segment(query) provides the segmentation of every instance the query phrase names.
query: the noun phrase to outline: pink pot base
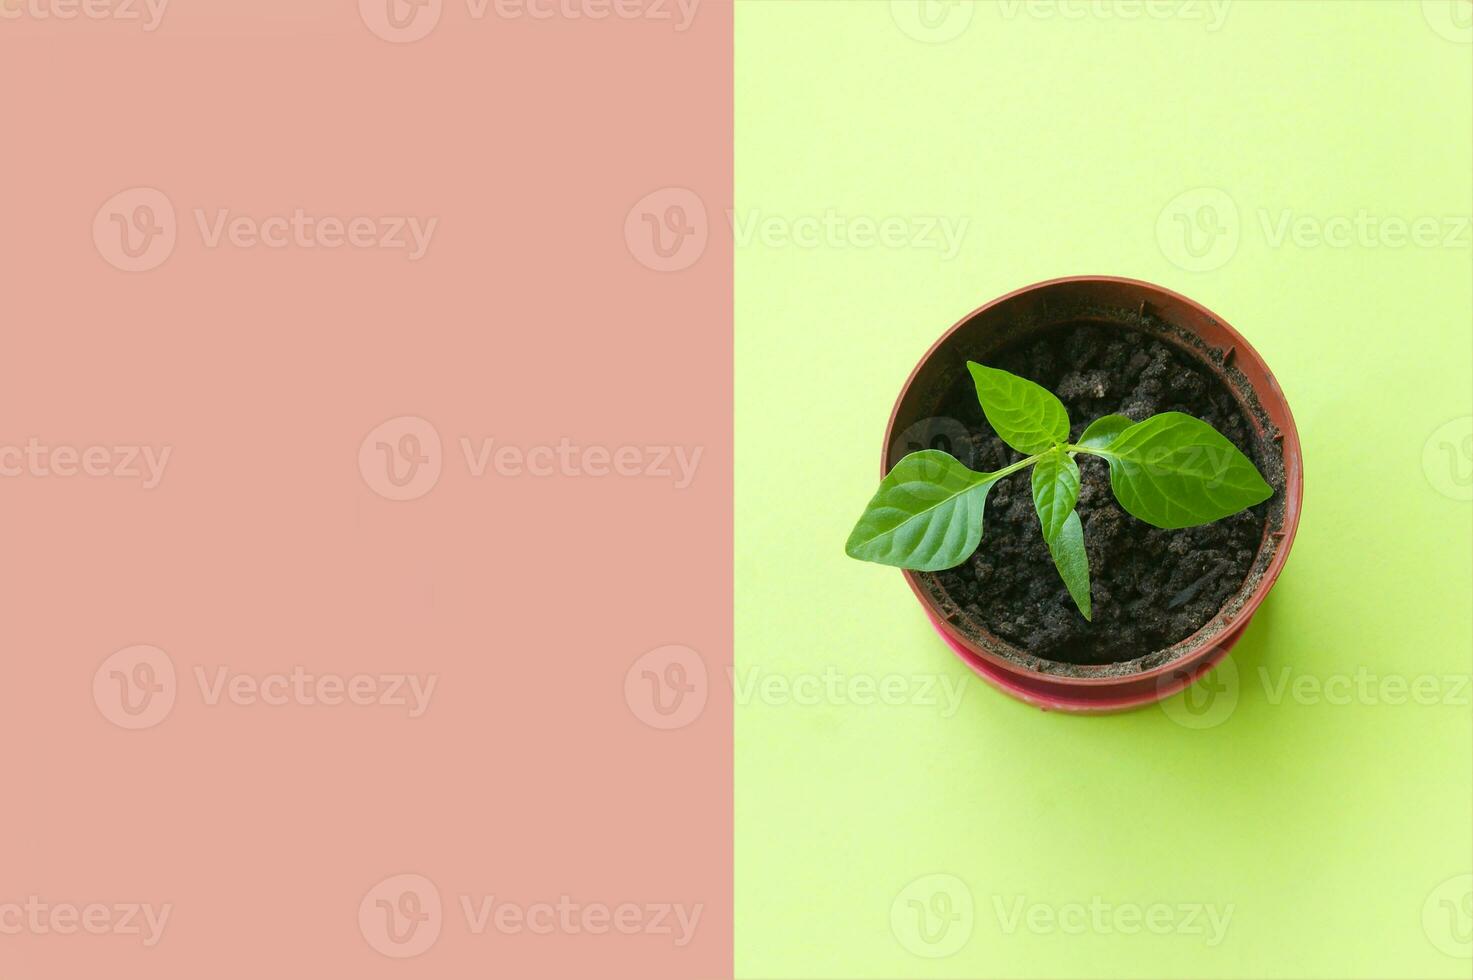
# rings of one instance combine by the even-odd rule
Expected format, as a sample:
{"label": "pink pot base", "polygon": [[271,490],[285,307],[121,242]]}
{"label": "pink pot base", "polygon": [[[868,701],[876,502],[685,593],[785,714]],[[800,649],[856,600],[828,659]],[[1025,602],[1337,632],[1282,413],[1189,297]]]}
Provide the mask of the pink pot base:
{"label": "pink pot base", "polygon": [[952,638],[928,608],[927,614],[932,626],[955,654],[986,682],[1003,693],[1041,709],[1074,714],[1112,714],[1138,709],[1172,696],[1189,686],[1214,667],[1232,648],[1241,636],[1242,628],[1235,630],[1204,651],[1200,660],[1179,664],[1158,678],[1123,678],[1109,684],[1086,685],[1074,680],[1066,684],[1052,682],[1037,675],[1006,673],[989,664]]}

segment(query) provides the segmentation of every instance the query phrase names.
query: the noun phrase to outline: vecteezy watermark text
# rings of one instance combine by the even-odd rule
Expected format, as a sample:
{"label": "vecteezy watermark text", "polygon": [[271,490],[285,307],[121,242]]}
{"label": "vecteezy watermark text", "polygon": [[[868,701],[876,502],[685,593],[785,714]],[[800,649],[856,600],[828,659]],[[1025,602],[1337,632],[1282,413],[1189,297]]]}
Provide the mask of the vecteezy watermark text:
{"label": "vecteezy watermark text", "polygon": [[[639,21],[671,25],[675,33],[684,33],[691,25],[703,0],[464,0],[465,14],[473,23],[492,18],[500,21],[565,22]],[[429,36],[438,25],[445,10],[457,6],[447,0],[359,0],[360,16],[370,31],[382,39],[394,43],[411,43]]]}
{"label": "vecteezy watermark text", "polygon": [[[473,478],[543,478],[644,479],[669,482],[675,490],[685,490],[694,483],[705,447],[654,443],[630,443],[612,446],[595,443],[581,443],[565,436],[554,443],[526,445],[501,441],[493,437],[459,437],[458,444],[467,474]],[[438,430],[427,420],[417,416],[400,416],[377,425],[360,444],[358,457],[360,473],[370,489],[388,500],[405,501],[425,496],[437,483],[445,464],[445,453]]]}
{"label": "vecteezy watermark text", "polygon": [[[1224,27],[1233,0],[1000,0],[988,7],[997,11],[1005,22],[1023,17],[1041,21],[1173,21],[1203,23],[1208,34]],[[903,33],[922,43],[939,44],[954,40],[966,33],[978,8],[985,5],[973,0],[890,0],[891,17]]]}
{"label": "vecteezy watermark text", "polygon": [[765,214],[753,208],[743,212],[727,211],[735,247],[746,248],[754,242],[766,248],[841,249],[866,250],[876,248],[895,250],[910,249],[939,251],[943,260],[951,260],[958,254],[970,224],[968,217],[890,215],[881,217],[865,215],[845,215],[831,208],[820,214],[793,216]]}
{"label": "vecteezy watermark text", "polygon": [[[487,934],[543,936],[556,935],[599,937],[613,934],[665,937],[678,949],[689,945],[697,931],[704,908],[704,903],[623,901],[584,901],[564,893],[553,899],[515,900],[491,894],[461,893],[456,901],[468,935],[481,936]],[[391,958],[408,958],[422,954],[435,944],[446,925],[445,904],[435,883],[421,874],[398,874],[379,881],[364,895],[359,907],[359,928],[369,947]]]}
{"label": "vecteezy watermark text", "polygon": [[558,443],[524,447],[484,437],[477,442],[461,436],[460,445],[468,471],[472,476],[481,477],[489,470],[502,477],[554,477],[635,477],[672,480],[675,489],[686,489],[694,480],[703,452],[703,446],[626,445],[611,447],[600,445],[579,445],[564,437]]}
{"label": "vecteezy watermark text", "polygon": [[126,902],[113,903],[95,902],[80,903],[47,901],[36,895],[30,895],[24,901],[0,902],[0,935],[73,935],[80,933],[97,936],[104,935],[138,936],[144,947],[155,947],[161,939],[174,906],[170,903],[161,904]]}
{"label": "vecteezy watermark text", "polygon": [[0,478],[70,478],[78,476],[97,478],[139,479],[144,490],[153,490],[161,482],[173,449],[167,445],[157,448],[145,445],[48,445],[32,435],[23,445],[0,445]]}
{"label": "vecteezy watermark text", "polygon": [[[740,668],[728,666],[725,672],[732,689],[732,701],[738,705],[760,704],[772,707],[901,708],[939,709],[943,719],[955,716],[969,687],[969,674],[884,674],[850,673],[830,664],[820,672],[780,673],[756,665]],[[682,728],[698,720],[707,702],[711,677],[699,652],[679,644],[658,647],[638,657],[625,674],[625,700],[634,716],[654,729],[668,730]]]}
{"label": "vecteezy watermark text", "polygon": [[999,9],[1005,21],[1015,19],[1021,14],[1038,20],[1057,19],[1069,21],[1098,20],[1134,21],[1140,20],[1202,22],[1209,33],[1219,31],[1226,22],[1233,0],[999,0]]}
{"label": "vecteezy watermark text", "polygon": [[466,0],[467,10],[472,19],[479,20],[491,15],[503,20],[579,20],[600,21],[609,19],[628,20],[643,20],[672,23],[675,32],[685,32],[694,20],[702,0]]}
{"label": "vecteezy watermark text", "polygon": [[[427,711],[440,679],[437,674],[397,673],[340,673],[310,670],[298,664],[285,671],[246,673],[219,663],[212,666],[194,665],[192,672],[203,706],[216,707],[226,704],[244,708],[340,708],[384,708],[404,712],[410,720],[422,717]],[[92,687],[94,702],[105,719],[122,728],[133,730],[152,728],[166,719],[173,710],[182,686],[172,658],[159,647],[138,645],[121,649],[105,659],[94,673]]]}
{"label": "vecteezy watermark text", "polygon": [[892,674],[879,675],[847,673],[831,665],[820,673],[782,674],[754,666],[739,671],[734,667],[727,668],[735,702],[740,705],[759,703],[771,706],[795,705],[800,707],[829,706],[910,706],[940,708],[942,718],[952,718],[959,708],[967,689],[968,675]]}
{"label": "vecteezy watermark text", "polygon": [[[1473,702],[1473,677],[1467,674],[1416,674],[1385,673],[1362,665],[1353,670],[1320,675],[1287,666],[1272,670],[1260,664],[1253,673],[1242,677],[1232,657],[1227,655],[1210,673],[1175,695],[1159,702],[1162,711],[1176,723],[1191,729],[1213,729],[1228,721],[1233,715],[1246,687],[1250,690],[1253,679],[1260,685],[1266,703],[1276,708],[1287,704],[1306,706],[1379,706],[1466,707]],[[1183,678],[1167,675],[1160,680],[1163,689],[1176,686]]]}
{"label": "vecteezy watermark text", "polygon": [[1057,905],[1029,901],[1026,896],[993,895],[993,908],[1002,933],[1010,935],[1023,928],[1034,934],[1062,933],[1066,935],[1105,934],[1135,935],[1145,933],[1161,936],[1175,935],[1204,937],[1206,947],[1217,947],[1224,940],[1235,910],[1235,904],[1218,905],[1198,902],[1141,904],[1128,902],[1110,902],[1096,895],[1087,902],[1068,902]]}
{"label": "vecteezy watermark text", "polygon": [[1441,248],[1450,249],[1467,248],[1470,243],[1470,218],[1464,215],[1403,217],[1394,215],[1379,215],[1362,208],[1353,214],[1332,215],[1326,218],[1283,209],[1275,213],[1259,208],[1258,217],[1265,240],[1270,247],[1279,248],[1287,242],[1299,248],[1329,247],[1334,248],[1377,248],[1398,249],[1410,246],[1418,249]]}
{"label": "vecteezy watermark text", "polygon": [[1467,706],[1473,702],[1473,676],[1454,674],[1423,674],[1414,676],[1378,673],[1362,666],[1352,674],[1334,674],[1324,677],[1296,671],[1285,665],[1272,676],[1267,667],[1259,666],[1257,670],[1269,705],[1278,705],[1289,699],[1298,704],[1309,705],[1323,703],[1336,706],[1352,705],[1380,705]]}
{"label": "vecteezy watermark text", "polygon": [[[413,215],[360,213],[346,216],[316,213],[302,206],[262,215],[241,213],[231,208],[192,208],[192,218],[202,247],[209,250],[233,249],[374,250],[405,253],[409,262],[421,260],[428,251],[440,219]],[[108,263],[125,272],[145,272],[161,266],[174,252],[180,236],[180,222],[171,199],[159,189],[141,186],[125,189],[106,200],[94,215],[92,231],[95,248]]]}
{"label": "vecteezy watermark text", "polygon": [[333,249],[347,247],[362,249],[404,250],[409,261],[417,261],[426,254],[439,221],[438,217],[401,216],[397,215],[340,217],[311,215],[299,207],[289,213],[259,217],[233,213],[228,209],[215,209],[212,214],[196,207],[193,214],[206,248],[217,248],[225,243],[237,248],[263,247],[277,249],[296,247],[306,249]]}
{"label": "vecteezy watermark text", "polygon": [[[1402,215],[1377,213],[1365,208],[1328,214],[1310,214],[1297,209],[1260,207],[1253,213],[1264,244],[1267,248],[1394,250],[1466,249],[1473,245],[1473,218],[1465,214],[1438,214]],[[1156,231],[1159,248],[1169,261],[1188,272],[1207,272],[1220,268],[1234,257],[1245,234],[1253,225],[1245,220],[1234,198],[1219,187],[1198,187],[1182,192],[1170,200],[1158,215]]]}
{"label": "vecteezy watermark text", "polygon": [[555,901],[512,902],[489,895],[482,896],[460,895],[460,904],[470,933],[480,935],[490,930],[503,934],[564,935],[644,934],[670,937],[674,947],[683,948],[693,940],[703,909],[703,904],[618,902],[579,902],[564,894]]}
{"label": "vecteezy watermark text", "polygon": [[256,675],[232,671],[224,665],[210,669],[196,665],[193,670],[204,704],[214,706],[226,701],[237,706],[264,705],[274,707],[291,705],[336,707],[341,705],[405,708],[410,719],[420,718],[427,709],[439,679],[437,674],[353,674],[313,673],[298,665],[289,671]]}
{"label": "vecteezy watermark text", "polygon": [[144,32],[153,32],[160,26],[170,0],[0,0],[0,21],[34,20],[39,22],[84,20],[99,21],[138,22]]}

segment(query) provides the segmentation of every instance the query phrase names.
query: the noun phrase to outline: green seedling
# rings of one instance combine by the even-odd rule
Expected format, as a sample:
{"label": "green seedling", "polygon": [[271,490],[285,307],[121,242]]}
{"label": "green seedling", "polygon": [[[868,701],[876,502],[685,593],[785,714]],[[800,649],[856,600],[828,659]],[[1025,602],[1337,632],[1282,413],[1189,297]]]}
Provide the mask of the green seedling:
{"label": "green seedling", "polygon": [[883,480],[846,542],[846,553],[853,558],[922,571],[937,571],[961,565],[977,548],[983,535],[983,513],[988,491],[999,480],[1031,467],[1032,496],[1046,545],[1068,591],[1084,617],[1092,620],[1089,571],[1081,522],[1075,509],[1080,487],[1080,472],[1074,456],[1082,452],[1107,460],[1113,493],[1125,511],[1159,528],[1176,529],[1211,523],[1269,499],[1273,491],[1251,461],[1211,425],[1181,412],[1164,412],[1137,423],[1122,415],[1107,415],[1093,421],[1074,444],[1069,442],[1070,420],[1058,397],[1037,384],[1004,371],[968,361],[983,412],[999,438],[1025,457],[995,472],[975,472],[945,452],[927,449],[903,457]]}

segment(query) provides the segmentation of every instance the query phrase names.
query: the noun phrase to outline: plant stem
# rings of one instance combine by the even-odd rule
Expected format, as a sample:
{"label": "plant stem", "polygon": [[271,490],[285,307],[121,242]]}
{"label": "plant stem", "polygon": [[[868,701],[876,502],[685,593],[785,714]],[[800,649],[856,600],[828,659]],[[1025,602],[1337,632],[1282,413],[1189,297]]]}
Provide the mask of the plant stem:
{"label": "plant stem", "polygon": [[1073,453],[1081,452],[1098,456],[1105,458],[1110,458],[1114,455],[1105,450],[1097,447],[1089,447],[1072,444],[1066,444],[1065,451]]}
{"label": "plant stem", "polygon": [[[995,480],[999,480],[1011,474],[1034,464],[1047,453],[1042,453],[1029,456],[992,473],[986,475]],[[1083,452],[1109,459],[1113,455],[1099,448],[1086,447],[1073,444],[1065,444],[1062,448],[1069,453]],[[1055,451],[1051,449],[1046,452]]]}
{"label": "plant stem", "polygon": [[999,480],[1004,477],[1027,467],[1035,463],[1044,454],[1036,454],[1016,462],[989,475],[995,480]]}

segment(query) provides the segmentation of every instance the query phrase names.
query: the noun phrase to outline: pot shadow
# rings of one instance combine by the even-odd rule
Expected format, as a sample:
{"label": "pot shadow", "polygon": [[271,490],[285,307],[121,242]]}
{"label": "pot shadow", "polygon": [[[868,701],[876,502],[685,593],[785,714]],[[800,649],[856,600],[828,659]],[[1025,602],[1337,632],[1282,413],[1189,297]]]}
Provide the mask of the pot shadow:
{"label": "pot shadow", "polygon": [[[1053,742],[1050,765],[1073,771],[1105,766],[1119,772],[1123,760],[1152,760],[1153,772],[1130,766],[1121,774],[1145,794],[1169,781],[1171,793],[1191,812],[1211,822],[1213,806],[1268,807],[1300,785],[1305,767],[1316,764],[1304,747],[1275,739],[1274,731],[1282,727],[1283,712],[1296,708],[1293,698],[1270,698],[1267,685],[1276,668],[1286,663],[1285,632],[1277,621],[1277,599],[1272,592],[1263,601],[1234,647],[1212,670],[1185,689],[1160,702],[1112,715],[1084,715],[1042,710],[1004,694],[972,675],[988,696],[971,699],[961,713],[975,716],[970,723],[982,737],[1017,739],[1019,747]],[[1139,802],[1144,818],[1156,804],[1144,797]],[[1253,779],[1223,778],[1252,771]],[[1062,745],[1070,746],[1067,757],[1056,757]],[[997,712],[1008,713],[1000,727]]]}
{"label": "pot shadow", "polygon": [[[1167,849],[1182,856],[1169,875],[1175,887],[1195,892],[1247,888],[1240,900],[1265,915],[1286,916],[1296,912],[1257,887],[1290,869],[1313,875],[1308,858],[1323,840],[1357,840],[1355,810],[1334,805],[1312,773],[1334,768],[1344,745],[1327,735],[1305,738],[1306,726],[1320,726],[1296,700],[1266,687],[1316,637],[1305,635],[1272,594],[1265,598],[1236,645],[1215,668],[1186,690],[1155,704],[1119,714],[1087,716],[1043,711],[984,685],[986,698],[971,693],[955,720],[963,724],[963,736],[988,747],[981,760],[955,772],[977,793],[1021,802],[1026,831],[1009,822],[1006,835],[1031,834],[1041,845],[1036,855],[1021,856],[1019,874],[1053,875],[1073,845],[1088,853],[1092,887],[1133,876]],[[1243,840],[1268,870],[1257,876],[1241,867]],[[1240,843],[1218,846],[1210,842],[1221,831]],[[1102,841],[1108,841],[1109,856],[1101,856]]]}
{"label": "pot shadow", "polygon": [[[1090,815],[1090,833],[1112,840],[1121,873],[1155,854],[1162,842],[1190,850],[1199,830],[1228,827],[1250,834],[1271,814],[1313,813],[1315,830],[1337,838],[1350,814],[1317,804],[1305,791],[1316,784],[1309,774],[1335,765],[1336,742],[1327,738],[1304,738],[1303,708],[1291,697],[1271,698],[1263,678],[1277,676],[1306,638],[1285,622],[1273,595],[1264,600],[1233,649],[1205,677],[1161,702],[1112,715],[1083,715],[1041,710],[995,690],[978,676],[953,720],[963,744],[984,745],[996,761],[979,761],[956,775],[970,782],[974,792],[1027,802],[1068,798]],[[1290,829],[1263,837],[1257,844],[1265,861],[1301,862],[1305,838]],[[1208,887],[1234,873],[1230,851],[1223,851],[1182,872],[1185,880]],[[1075,824],[1045,808],[1034,813],[1035,831],[1053,841],[1076,831]],[[1038,870],[1043,874],[1054,858],[1040,859]],[[936,656],[954,656],[939,643]],[[1106,861],[1100,873],[1110,874],[1114,862]]]}

